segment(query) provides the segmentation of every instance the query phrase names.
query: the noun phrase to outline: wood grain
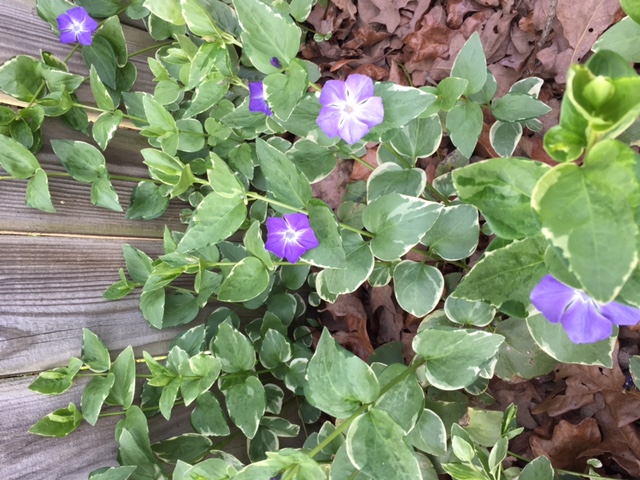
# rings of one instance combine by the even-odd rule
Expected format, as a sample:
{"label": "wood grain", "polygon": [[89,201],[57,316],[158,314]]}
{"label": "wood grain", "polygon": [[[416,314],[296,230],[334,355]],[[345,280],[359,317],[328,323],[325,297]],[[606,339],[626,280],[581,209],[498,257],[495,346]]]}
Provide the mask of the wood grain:
{"label": "wood grain", "polygon": [[[53,397],[40,395],[27,389],[33,378],[22,378],[0,379],[0,474],[1,480],[20,480],[28,478],[34,480],[86,480],[91,471],[106,466],[117,466],[117,444],[114,438],[114,429],[121,416],[100,418],[95,427],[83,422],[75,432],[64,438],[47,438],[28,433],[28,429],[41,418],[54,410],[67,407],[71,401],[79,406],[84,383],[83,379],[62,395]],[[154,442],[193,431],[189,421],[190,408],[176,406],[173,411],[171,420],[167,421],[159,415],[149,418],[150,440]],[[240,435],[231,440],[224,450],[242,460],[246,462],[246,439]],[[215,442],[223,439],[211,438]]]}
{"label": "wood grain", "polygon": [[[143,318],[138,306],[138,295],[134,294],[118,301],[107,301],[102,298],[103,291],[118,279],[118,269],[124,266],[121,246],[124,240],[13,236],[0,236],[0,251],[5,252],[0,262],[0,376],[43,370],[56,366],[66,365],[70,356],[79,356],[81,348],[82,327],[89,328],[101,338],[110,350],[119,351],[132,344],[138,357],[143,349],[153,354],[166,353],[169,344],[177,332],[188,327],[159,330],[154,329]],[[154,257],[162,253],[161,241],[144,241],[133,239],[129,243]],[[194,322],[203,321],[215,304],[201,312]],[[239,314],[247,319],[247,314],[239,310]]]}

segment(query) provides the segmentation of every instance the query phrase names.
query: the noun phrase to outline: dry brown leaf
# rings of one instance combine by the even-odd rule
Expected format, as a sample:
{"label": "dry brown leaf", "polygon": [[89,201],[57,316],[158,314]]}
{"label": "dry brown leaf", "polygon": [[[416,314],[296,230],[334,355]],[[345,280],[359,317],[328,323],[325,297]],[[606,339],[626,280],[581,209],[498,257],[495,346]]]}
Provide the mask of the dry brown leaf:
{"label": "dry brown leaf", "polygon": [[404,38],[405,45],[410,49],[411,55],[411,60],[415,62],[442,57],[448,57],[450,43],[452,37],[457,33],[445,24],[445,13],[441,6],[436,6],[423,17],[420,29]]}
{"label": "dry brown leaf", "polygon": [[393,33],[399,25],[401,20],[399,9],[404,8],[407,4],[409,0],[396,0],[392,1],[386,0],[358,0],[358,12],[362,18],[367,23],[378,23],[384,25],[389,33]]}
{"label": "dry brown leaf", "polygon": [[547,456],[555,468],[565,469],[579,472],[583,471],[589,457],[584,455],[584,451],[598,446],[602,440],[597,421],[592,418],[586,418],[576,426],[562,419],[554,429],[551,438],[547,439],[536,436],[530,437],[530,445],[534,456]]}
{"label": "dry brown leaf", "polygon": [[[361,164],[360,162],[354,161],[353,168],[350,179],[350,182],[361,180],[367,180],[372,173],[373,169],[367,167]],[[362,159],[365,162],[374,167],[374,168],[378,166],[377,155],[377,146],[371,148],[367,148],[366,153]]]}
{"label": "dry brown leaf", "polygon": [[320,198],[334,210],[340,205],[343,196],[351,174],[352,166],[351,162],[339,161],[337,166],[331,173],[331,174],[322,180],[312,185],[313,197]]}
{"label": "dry brown leaf", "polygon": [[558,0],[556,12],[557,17],[562,25],[564,35],[573,49],[571,63],[580,62],[589,51],[597,39],[609,26],[613,24],[620,9],[619,0],[583,0],[579,2],[572,0]]}
{"label": "dry brown leaf", "polygon": [[327,304],[324,309],[318,310],[322,315],[323,324],[331,330],[337,329],[338,331],[332,334],[337,341],[346,348],[348,348],[361,358],[366,359],[374,351],[367,332],[367,315],[361,300],[354,295],[340,295],[333,304]]}
{"label": "dry brown leaf", "polygon": [[450,27],[454,29],[460,28],[466,16],[470,13],[477,12],[486,8],[473,0],[449,0],[447,3],[447,22]]}

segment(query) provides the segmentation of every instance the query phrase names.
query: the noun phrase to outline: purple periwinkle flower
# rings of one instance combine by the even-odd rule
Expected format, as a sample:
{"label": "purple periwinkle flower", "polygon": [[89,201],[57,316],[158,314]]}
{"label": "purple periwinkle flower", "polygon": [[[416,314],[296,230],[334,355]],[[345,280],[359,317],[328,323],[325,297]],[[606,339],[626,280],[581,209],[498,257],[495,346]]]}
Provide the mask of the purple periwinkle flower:
{"label": "purple periwinkle flower", "polygon": [[292,263],[296,263],[303,254],[319,245],[318,241],[306,215],[301,213],[285,214],[282,218],[271,217],[266,220],[267,232],[267,239],[265,246],[266,250]]}
{"label": "purple periwinkle flower", "polygon": [[557,280],[551,275],[546,275],[532,291],[530,297],[533,304],[551,324],[560,322],[572,342],[578,344],[593,343],[606,339],[612,335],[613,325],[634,325],[640,322],[640,309],[613,302],[602,305],[596,302],[585,293],[564,284]]}
{"label": "purple periwinkle flower", "polygon": [[317,122],[324,133],[330,137],[338,136],[350,145],[356,143],[369,133],[370,129],[382,122],[384,117],[384,109],[381,97],[374,97],[374,83],[369,77],[358,74],[354,74],[348,77],[346,81],[334,80],[327,81],[320,94],[319,101],[322,106]]}
{"label": "purple periwinkle flower", "polygon": [[279,69],[283,67],[282,66],[281,63],[277,57],[272,57],[270,60],[270,64],[274,67]]}
{"label": "purple periwinkle flower", "polygon": [[60,31],[60,41],[63,43],[72,43],[77,42],[83,45],[87,46],[92,44],[92,35],[98,27],[98,23],[88,15],[87,11],[82,7],[75,7],[58,16],[57,19],[58,28]]}
{"label": "purple periwinkle flower", "polygon": [[250,94],[249,111],[254,112],[259,112],[263,113],[268,116],[272,116],[272,112],[267,103],[265,99],[265,90],[266,88],[263,82],[250,82],[248,85]]}

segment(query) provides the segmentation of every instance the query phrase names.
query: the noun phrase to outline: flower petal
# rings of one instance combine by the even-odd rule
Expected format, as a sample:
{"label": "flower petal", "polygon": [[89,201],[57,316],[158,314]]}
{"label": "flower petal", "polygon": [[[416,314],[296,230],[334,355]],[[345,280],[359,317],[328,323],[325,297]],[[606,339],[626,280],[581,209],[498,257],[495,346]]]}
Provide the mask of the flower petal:
{"label": "flower petal", "polygon": [[72,43],[76,42],[76,36],[73,32],[69,30],[70,31],[61,31],[60,36],[60,42],[63,43]]}
{"label": "flower petal", "polygon": [[600,308],[602,315],[615,325],[636,325],[640,320],[640,309],[627,306],[616,302],[612,302],[602,306]]}
{"label": "flower petal", "polygon": [[326,106],[321,108],[320,113],[317,119],[317,123],[323,132],[329,137],[335,137],[339,135],[339,126],[342,121],[343,113],[342,109],[334,106]]}
{"label": "flower petal", "polygon": [[84,23],[89,16],[86,10],[82,7],[76,7],[70,9],[66,11],[66,15],[73,21],[80,23]]}
{"label": "flower petal", "polygon": [[353,115],[346,116],[343,126],[339,126],[339,136],[347,143],[351,145],[356,143],[369,133],[370,128]]}
{"label": "flower petal", "polygon": [[333,105],[337,105],[343,108],[347,99],[347,95],[345,82],[338,80],[329,80],[324,85],[320,94],[319,103],[324,106]]}
{"label": "flower petal", "polygon": [[291,214],[285,214],[283,217],[284,221],[287,222],[290,227],[297,231],[311,228],[308,216],[302,213],[295,213]]}
{"label": "flower petal", "polygon": [[374,93],[374,87],[372,79],[367,76],[359,74],[351,74],[345,82],[348,99],[351,102],[360,103],[372,97]]}
{"label": "flower petal", "polygon": [[284,248],[285,252],[284,258],[291,263],[296,263],[299,259],[308,249],[304,246],[294,242],[286,243]]}
{"label": "flower petal", "polygon": [[577,344],[594,343],[606,339],[612,335],[613,329],[611,322],[599,313],[595,305],[588,299],[580,297],[571,304],[562,316],[561,323],[572,342]]}
{"label": "flower petal", "polygon": [[264,98],[264,90],[265,88],[263,82],[250,82],[248,86],[249,86],[250,95],[249,106],[249,111],[254,112],[258,112],[263,113],[268,116],[272,116],[272,112]]}
{"label": "flower petal", "polygon": [[371,97],[364,102],[357,104],[354,108],[352,115],[367,126],[370,129],[379,124],[382,123],[384,116],[384,109],[381,97]]}
{"label": "flower petal", "polygon": [[551,275],[545,275],[532,291],[530,295],[531,303],[542,313],[546,319],[552,323],[558,323],[568,306],[576,297],[576,290],[558,281]]}
{"label": "flower petal", "polygon": [[82,45],[88,46],[92,44],[92,33],[89,31],[83,31],[77,35],[77,41]]}
{"label": "flower petal", "polygon": [[73,22],[73,21],[66,13],[60,15],[56,18],[57,22],[58,28],[60,31],[64,30],[68,30],[70,29]]}

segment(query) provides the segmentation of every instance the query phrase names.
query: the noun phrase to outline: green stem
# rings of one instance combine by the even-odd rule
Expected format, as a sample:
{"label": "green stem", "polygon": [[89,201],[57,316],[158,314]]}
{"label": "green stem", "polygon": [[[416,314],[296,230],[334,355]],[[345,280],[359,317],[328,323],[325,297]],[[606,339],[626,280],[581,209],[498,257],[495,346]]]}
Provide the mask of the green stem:
{"label": "green stem", "polygon": [[72,49],[63,61],[63,63],[67,63],[76,51],[80,48],[80,44],[78,43],[76,43]]}
{"label": "green stem", "polygon": [[[302,213],[308,216],[308,212],[302,209],[299,209],[279,201],[262,196],[253,192],[246,192],[246,196],[255,200],[261,200],[271,204],[283,207],[299,213]],[[369,232],[363,231],[342,223],[338,223],[340,227],[354,232],[366,237],[373,238],[376,236]]]}
{"label": "green stem", "polygon": [[431,184],[427,182],[426,185],[432,195],[442,202],[445,206],[449,206],[450,205],[450,201],[439,193],[435,187]]}
{"label": "green stem", "polygon": [[374,171],[376,167],[370,164],[359,157],[353,154],[349,154],[349,157],[357,162],[361,164],[370,170]]}
{"label": "green stem", "polygon": [[173,44],[173,41],[169,41],[171,42],[166,42],[158,44],[152,45],[148,47],[141,49],[130,54],[128,56],[129,59],[133,57],[147,52],[150,51],[161,48],[165,46]]}
{"label": "green stem", "polygon": [[[149,178],[137,177],[129,176],[115,175],[109,174],[109,178],[112,180],[126,181],[133,182],[152,181],[154,181]],[[58,172],[45,172],[47,176],[54,177],[71,177],[70,173]]]}
{"label": "green stem", "polygon": [[[81,108],[88,110],[100,112],[104,113],[106,112],[111,113],[112,111],[82,104],[77,103],[73,103],[71,106]],[[127,114],[123,114],[123,118],[126,118],[135,121],[141,122],[147,124],[149,123],[148,120],[138,117],[132,116]]]}
{"label": "green stem", "polygon": [[[562,469],[554,468],[555,471],[560,473],[592,479],[609,480],[617,480],[610,477],[603,477],[599,475],[594,475],[574,472]],[[533,461],[526,458],[511,451],[508,451],[508,455],[520,460],[524,461],[529,463]]]}
{"label": "green stem", "polygon": [[316,84],[312,82],[309,82],[308,84],[309,88],[313,89],[314,91],[319,92],[321,91],[321,87]]}
{"label": "green stem", "polygon": [[381,143],[382,147],[383,147],[393,155],[398,161],[402,163],[408,168],[413,168],[413,165],[410,163],[403,157],[386,143]]}
{"label": "green stem", "polygon": [[[121,410],[123,411],[114,412],[102,413],[98,415],[99,418],[106,417],[124,415],[127,413],[127,410]],[[148,411],[153,411],[158,410],[158,407],[147,407],[139,409],[143,412]],[[174,406],[179,405],[184,405],[184,401],[183,400],[179,400],[174,403]]]}
{"label": "green stem", "polygon": [[[348,428],[351,423],[371,406],[376,402],[372,402],[361,405],[355,412],[312,450],[309,453],[309,457],[312,458],[328,445],[344,431]],[[410,375],[414,374],[419,367],[426,363],[426,359],[420,359],[411,365],[403,372],[382,388],[378,397],[378,399]]]}

